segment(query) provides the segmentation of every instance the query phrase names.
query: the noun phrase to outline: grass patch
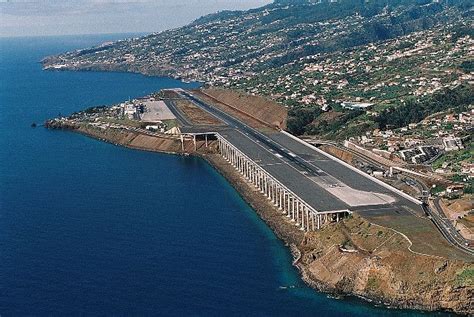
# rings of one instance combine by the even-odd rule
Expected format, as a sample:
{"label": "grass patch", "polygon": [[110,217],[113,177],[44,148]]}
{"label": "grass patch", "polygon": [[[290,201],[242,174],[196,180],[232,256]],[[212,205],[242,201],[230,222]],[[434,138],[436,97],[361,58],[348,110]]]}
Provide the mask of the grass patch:
{"label": "grass patch", "polygon": [[163,120],[163,123],[166,125],[167,129],[170,129],[178,126],[178,121],[175,119],[171,119],[169,120]]}
{"label": "grass patch", "polygon": [[471,286],[471,288],[474,284],[474,268],[469,268],[456,275],[455,285],[458,286]]}
{"label": "grass patch", "polygon": [[113,123],[128,126],[133,127],[142,128],[142,126],[141,122],[135,120],[125,119],[127,118],[122,119],[114,118],[101,118],[100,121],[109,123]]}
{"label": "grass patch", "polygon": [[367,282],[367,286],[366,286],[368,290],[375,291],[380,287],[380,282],[377,278],[373,277],[369,277]]}

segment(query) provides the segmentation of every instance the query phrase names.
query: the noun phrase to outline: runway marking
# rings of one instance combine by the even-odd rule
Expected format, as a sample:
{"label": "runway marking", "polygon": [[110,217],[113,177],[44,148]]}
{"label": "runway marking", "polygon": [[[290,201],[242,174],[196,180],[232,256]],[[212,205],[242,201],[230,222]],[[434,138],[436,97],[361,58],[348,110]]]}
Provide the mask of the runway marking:
{"label": "runway marking", "polygon": [[355,212],[362,212],[360,213],[366,212],[383,211],[392,211],[396,212],[396,209],[398,209],[394,206],[386,206],[388,207],[371,208],[366,208],[355,210]]}
{"label": "runway marking", "polygon": [[285,164],[283,163],[269,163],[265,164],[258,164],[261,166],[275,166]]}

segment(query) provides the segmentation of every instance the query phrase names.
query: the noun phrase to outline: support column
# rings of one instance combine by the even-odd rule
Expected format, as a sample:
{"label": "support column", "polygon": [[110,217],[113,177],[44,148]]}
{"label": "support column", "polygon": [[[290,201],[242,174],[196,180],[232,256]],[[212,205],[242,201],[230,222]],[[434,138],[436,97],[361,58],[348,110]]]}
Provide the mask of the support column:
{"label": "support column", "polygon": [[280,186],[279,193],[279,208],[280,210],[284,209],[283,204],[283,196],[281,187]]}
{"label": "support column", "polygon": [[307,230],[305,231],[307,231],[311,230],[309,220],[310,220],[310,216],[311,210],[310,212],[309,207],[306,211],[306,226]]}
{"label": "support column", "polygon": [[296,209],[296,223],[299,224],[300,222],[299,218],[300,208],[300,202],[301,201],[297,200]]}
{"label": "support column", "polygon": [[290,217],[291,213],[291,198],[290,194],[288,194],[287,205],[287,217]]}
{"label": "support column", "polygon": [[295,221],[296,217],[295,218],[296,212],[296,200],[294,196],[293,198],[293,207],[291,209],[291,220]]}
{"label": "support column", "polygon": [[304,219],[304,215],[306,207],[304,206],[305,205],[301,206],[301,229],[305,230],[304,229],[304,225],[305,223]]}
{"label": "support column", "polygon": [[272,199],[273,205],[275,205],[275,207],[278,207],[278,189],[277,185],[274,180],[272,188],[273,192]]}
{"label": "support column", "polygon": [[268,177],[267,179],[266,175],[264,175],[264,183],[265,187],[264,192],[265,195],[268,199],[269,192],[269,188]]}

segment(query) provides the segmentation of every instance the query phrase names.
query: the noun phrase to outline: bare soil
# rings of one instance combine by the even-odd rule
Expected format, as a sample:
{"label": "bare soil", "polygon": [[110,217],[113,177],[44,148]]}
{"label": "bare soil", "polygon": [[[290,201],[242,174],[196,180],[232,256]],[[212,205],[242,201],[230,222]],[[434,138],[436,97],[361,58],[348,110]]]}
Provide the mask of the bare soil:
{"label": "bare soil", "polygon": [[221,121],[212,115],[198,107],[189,101],[182,99],[184,100],[179,100],[175,101],[176,105],[184,114],[190,121],[192,123],[198,125],[210,125],[215,126],[224,124]]}
{"label": "bare soil", "polygon": [[258,96],[249,95],[238,91],[222,89],[210,88],[197,91],[198,95],[207,101],[218,106],[223,110],[235,115],[246,122],[259,128],[266,127],[276,129],[285,129],[288,113],[287,109],[274,101]]}
{"label": "bare soil", "polygon": [[322,145],[320,148],[324,151],[346,162],[346,163],[353,164],[354,156],[352,153],[338,149],[339,148],[329,145]]}

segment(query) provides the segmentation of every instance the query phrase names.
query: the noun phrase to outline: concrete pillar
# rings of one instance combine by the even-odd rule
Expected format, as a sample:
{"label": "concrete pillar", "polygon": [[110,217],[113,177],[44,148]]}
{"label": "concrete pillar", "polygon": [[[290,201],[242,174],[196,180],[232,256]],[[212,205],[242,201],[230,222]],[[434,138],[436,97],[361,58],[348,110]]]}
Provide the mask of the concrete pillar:
{"label": "concrete pillar", "polygon": [[284,209],[283,204],[283,195],[281,187],[279,190],[279,208],[280,210]]}
{"label": "concrete pillar", "polygon": [[293,202],[292,206],[293,205],[291,209],[291,220],[295,221],[296,217],[295,218],[296,212],[296,201],[295,197],[292,197]]}
{"label": "concrete pillar", "polygon": [[260,176],[260,172],[257,168],[256,174],[256,178],[257,188],[261,190],[261,185]]}
{"label": "concrete pillar", "polygon": [[263,176],[264,186],[264,194],[267,198],[268,196],[268,189],[269,191],[268,184],[269,186],[268,181],[268,180],[266,176],[266,175]]}
{"label": "concrete pillar", "polygon": [[257,180],[256,169],[254,165],[252,164],[251,170],[252,176],[252,183],[255,185],[253,186],[257,186]]}
{"label": "concrete pillar", "polygon": [[305,229],[305,219],[304,215],[306,207],[303,205],[302,204],[301,211],[301,227],[304,231]]}
{"label": "concrete pillar", "polygon": [[287,217],[290,217],[291,213],[291,197],[289,193],[288,192],[287,203]]}
{"label": "concrete pillar", "polygon": [[301,201],[297,200],[296,207],[296,214],[295,219],[297,224],[301,223],[300,222],[299,218],[300,206],[300,202]]}
{"label": "concrete pillar", "polygon": [[277,187],[276,183],[274,181],[273,186],[273,195],[272,200],[273,204],[277,207],[278,196]]}
{"label": "concrete pillar", "polygon": [[311,210],[309,210],[309,207],[306,211],[306,226],[307,230],[305,231],[307,231],[311,230],[310,225],[310,216]]}
{"label": "concrete pillar", "polygon": [[270,179],[269,194],[270,201],[273,203],[274,195],[274,183],[272,179]]}

